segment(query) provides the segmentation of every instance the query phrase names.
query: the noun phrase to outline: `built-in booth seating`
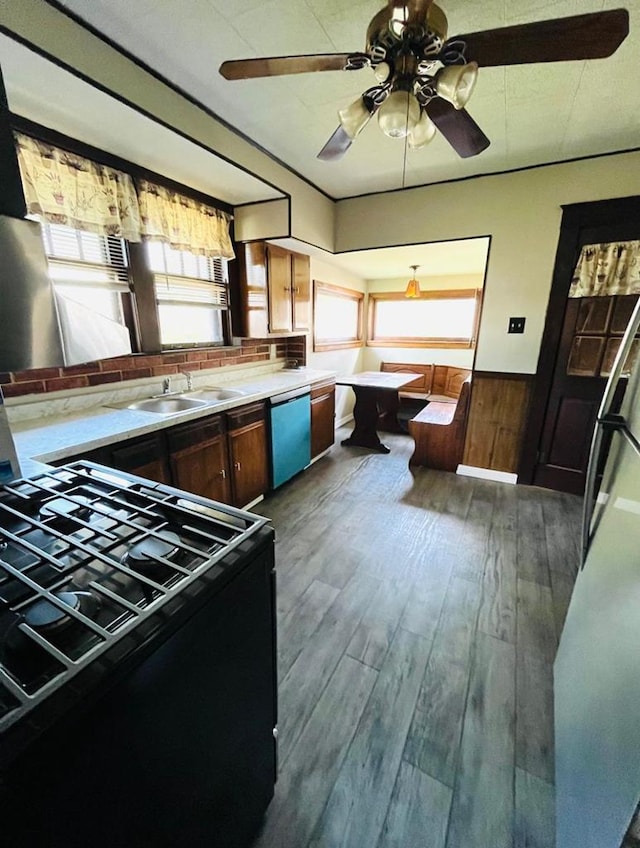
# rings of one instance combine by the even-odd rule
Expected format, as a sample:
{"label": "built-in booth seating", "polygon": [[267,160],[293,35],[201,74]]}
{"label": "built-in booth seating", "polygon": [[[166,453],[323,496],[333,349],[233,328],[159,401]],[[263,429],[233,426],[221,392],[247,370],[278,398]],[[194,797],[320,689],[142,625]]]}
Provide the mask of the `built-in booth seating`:
{"label": "built-in booth seating", "polygon": [[471,383],[471,374],[462,383],[457,402],[431,402],[408,421],[409,432],[415,443],[414,452],[409,462],[410,465],[416,465],[448,471],[455,471],[462,460],[467,416],[469,407]]}
{"label": "built-in booth seating", "polygon": [[379,397],[379,410],[378,429],[393,432],[409,432],[416,444],[409,465],[418,465],[442,470],[455,471],[462,458],[466,423],[470,400],[471,370],[456,366],[382,362],[381,371],[416,373],[416,380],[404,385],[397,394],[389,392]]}
{"label": "built-in booth seating", "polygon": [[417,375],[415,380],[403,386],[397,394],[389,392],[379,399],[380,406],[378,429],[390,432],[408,432],[408,422],[429,404],[436,403],[457,404],[463,383],[471,374],[470,370],[456,366],[410,363],[381,362],[381,371],[396,372],[409,372]]}

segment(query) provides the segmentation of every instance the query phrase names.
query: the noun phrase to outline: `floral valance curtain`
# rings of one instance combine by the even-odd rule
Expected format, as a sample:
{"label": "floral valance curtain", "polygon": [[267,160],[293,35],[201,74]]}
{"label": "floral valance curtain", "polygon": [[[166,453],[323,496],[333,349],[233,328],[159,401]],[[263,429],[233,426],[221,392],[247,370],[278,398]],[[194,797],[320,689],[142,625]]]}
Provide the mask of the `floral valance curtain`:
{"label": "floral valance curtain", "polygon": [[145,180],[134,182],[130,175],[16,132],[16,145],[28,212],[42,216],[48,223],[61,224],[99,234],[117,236],[135,242],[145,239],[161,241],[175,248],[206,256],[233,259],[234,255],[229,229],[230,216],[212,207]]}
{"label": "floral valance curtain", "polygon": [[127,174],[21,134],[16,134],[17,149],[28,213],[40,215],[50,223],[61,224],[99,234],[117,236],[133,241],[141,241],[139,205],[132,177]]}
{"label": "floral valance curtain", "polygon": [[569,294],[573,298],[581,297],[640,294],[640,241],[621,242],[587,245],[583,247],[575,269]]}
{"label": "floral valance curtain", "polygon": [[235,258],[229,231],[229,216],[223,212],[161,186],[144,180],[137,180],[137,186],[141,220],[141,231],[144,239],[164,241],[175,249],[187,250],[196,254],[227,259]]}

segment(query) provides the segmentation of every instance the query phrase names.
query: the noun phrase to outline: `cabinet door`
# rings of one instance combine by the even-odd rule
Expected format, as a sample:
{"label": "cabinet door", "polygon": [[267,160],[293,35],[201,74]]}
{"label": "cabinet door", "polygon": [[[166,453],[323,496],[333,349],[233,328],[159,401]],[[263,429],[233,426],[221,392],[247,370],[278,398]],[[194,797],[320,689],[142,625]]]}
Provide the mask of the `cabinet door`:
{"label": "cabinet door", "polygon": [[233,419],[230,415],[229,430],[229,449],[231,456],[231,470],[233,485],[233,503],[237,506],[244,506],[266,492],[269,487],[269,465],[267,447],[267,429],[264,417],[264,404],[258,404],[255,408],[249,407],[234,416],[239,425],[241,421],[243,425],[234,429]]}
{"label": "cabinet door", "polygon": [[311,408],[311,458],[315,457],[333,445],[335,438],[335,385],[328,390],[325,386],[323,392],[315,397],[312,391]]}
{"label": "cabinet door", "polygon": [[244,245],[239,254],[241,317],[241,324],[244,335],[250,338],[263,338],[268,332],[268,307],[267,284],[266,247],[264,242],[252,242]]}
{"label": "cabinet door", "polygon": [[289,251],[273,245],[267,245],[266,251],[267,259],[267,269],[269,304],[269,329],[271,333],[288,332],[292,330],[292,304],[291,255]]}
{"label": "cabinet door", "polygon": [[293,330],[310,330],[310,257],[303,254],[291,253],[293,289]]}
{"label": "cabinet door", "polygon": [[168,432],[169,458],[174,486],[214,500],[231,503],[231,493],[226,438],[223,416],[218,415],[195,422],[175,427]]}
{"label": "cabinet door", "polygon": [[231,503],[231,496],[226,441],[222,434],[211,441],[189,447],[170,455],[170,460],[173,482],[176,487],[195,494],[225,503]]}
{"label": "cabinet door", "polygon": [[126,443],[110,451],[109,464],[117,469],[137,475],[156,482],[171,483],[167,462],[165,445],[160,436],[149,436]]}

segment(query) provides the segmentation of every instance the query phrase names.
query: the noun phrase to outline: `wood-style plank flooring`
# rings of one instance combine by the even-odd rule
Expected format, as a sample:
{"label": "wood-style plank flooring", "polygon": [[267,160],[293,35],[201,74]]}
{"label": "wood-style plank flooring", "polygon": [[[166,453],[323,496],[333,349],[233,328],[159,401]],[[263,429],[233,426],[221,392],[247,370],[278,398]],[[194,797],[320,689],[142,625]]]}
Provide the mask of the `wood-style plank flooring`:
{"label": "wood-style plank flooring", "polygon": [[393,452],[387,456],[340,446],[341,430],[331,453],[256,508],[272,519],[277,533],[279,696],[279,779],[256,848],[554,848],[552,663],[578,564],[580,499],[549,491],[471,479],[426,469],[407,470],[413,442],[408,436],[384,436]]}

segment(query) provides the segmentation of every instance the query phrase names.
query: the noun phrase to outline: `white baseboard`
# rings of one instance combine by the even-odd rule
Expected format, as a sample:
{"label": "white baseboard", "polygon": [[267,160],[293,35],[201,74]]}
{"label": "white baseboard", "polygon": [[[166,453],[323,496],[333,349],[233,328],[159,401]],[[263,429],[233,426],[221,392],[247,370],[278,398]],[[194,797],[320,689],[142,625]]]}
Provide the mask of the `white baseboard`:
{"label": "white baseboard", "polygon": [[353,415],[354,414],[350,414],[346,416],[345,416],[339,420],[335,423],[336,428],[341,427],[350,422],[354,420]]}
{"label": "white baseboard", "polygon": [[332,448],[330,447],[316,456],[312,458],[309,466],[306,467],[310,467],[319,460],[325,456],[330,452]]}
{"label": "white baseboard", "polygon": [[259,503],[264,500],[264,495],[259,495],[259,496],[247,504],[242,507],[243,510],[249,510],[251,509]]}
{"label": "white baseboard", "polygon": [[456,473],[460,475],[512,484],[517,484],[517,474],[495,470],[459,464]]}

